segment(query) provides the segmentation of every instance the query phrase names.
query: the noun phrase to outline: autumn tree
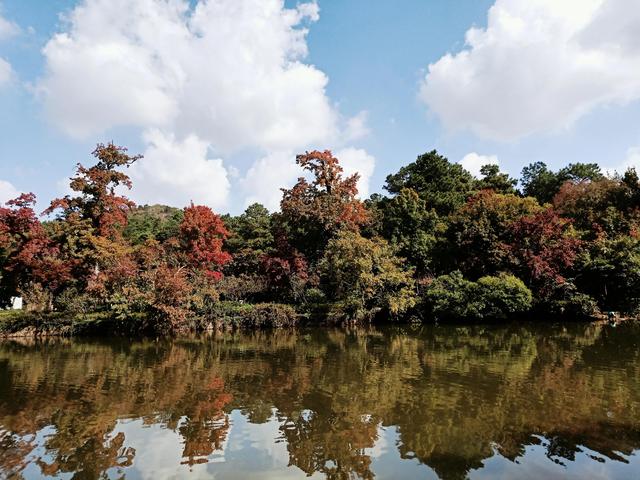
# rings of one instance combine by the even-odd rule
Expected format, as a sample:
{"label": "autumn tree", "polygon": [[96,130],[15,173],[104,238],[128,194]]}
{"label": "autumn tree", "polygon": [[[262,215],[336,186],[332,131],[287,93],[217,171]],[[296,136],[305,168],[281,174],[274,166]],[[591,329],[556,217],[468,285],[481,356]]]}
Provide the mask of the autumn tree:
{"label": "autumn tree", "polygon": [[[33,208],[36,200],[35,195],[30,193],[21,195],[17,198],[6,203],[6,207],[0,207],[0,305],[7,305],[11,296],[24,295],[29,308],[50,308],[53,294],[58,292],[63,285],[70,280],[71,265],[60,258],[59,251],[48,237]],[[36,299],[35,294],[47,292],[46,296]],[[43,301],[43,305],[34,305]]]}
{"label": "autumn tree", "polygon": [[59,210],[62,212],[59,216],[64,219],[73,216],[89,220],[96,231],[97,235],[112,239],[119,237],[127,223],[128,212],[134,207],[134,203],[126,197],[118,194],[116,190],[120,187],[131,188],[131,179],[118,169],[129,166],[142,157],[128,155],[126,148],[110,144],[98,144],[92,154],[97,160],[96,164],[87,168],[81,164],[77,164],[77,175],[71,179],[70,188],[78,194],[74,196],[69,195],[53,200],[50,206],[44,213],[49,214]]}
{"label": "autumn tree", "polygon": [[507,245],[510,239],[512,223],[519,220],[524,216],[535,214],[543,210],[534,198],[522,198],[512,194],[505,195],[496,193],[491,190],[482,190],[473,196],[461,207],[449,217],[447,229],[440,238],[440,251],[445,253],[440,260],[440,264],[445,266],[448,271],[457,269],[470,278],[476,279],[483,275],[494,274],[507,268],[510,262],[511,253]]}
{"label": "autumn tree", "polygon": [[70,187],[75,194],[53,200],[43,214],[49,215],[57,214],[49,228],[51,237],[60,250],[62,255],[74,263],[74,276],[80,290],[90,287],[104,298],[109,287],[104,283],[112,280],[119,282],[124,271],[131,271],[130,247],[122,237],[122,233],[127,224],[128,213],[134,207],[134,203],[126,197],[118,193],[118,188],[131,188],[131,182],[128,176],[119,169],[128,167],[142,157],[128,155],[126,149],[110,143],[106,145],[100,143],[92,153],[97,160],[95,165],[88,168],[78,163],[75,176],[71,179]]}
{"label": "autumn tree", "polygon": [[573,265],[582,242],[576,237],[571,220],[560,217],[555,210],[549,208],[540,212],[524,216],[510,225],[511,237],[508,248],[515,271],[529,284],[540,297],[547,295],[558,285],[564,283],[566,279],[565,274]]}
{"label": "autumn tree", "polygon": [[231,255],[223,249],[223,244],[229,234],[221,218],[206,206],[192,204],[184,209],[184,217],[180,225],[178,241],[180,251],[183,255],[187,264],[191,267],[194,273],[203,273],[208,277],[214,280],[219,280],[222,276],[222,267],[231,260]]}
{"label": "autumn tree", "polygon": [[281,203],[281,219],[286,225],[292,245],[313,260],[318,258],[329,240],[341,229],[356,231],[369,219],[363,203],[357,197],[358,173],[344,178],[342,166],[329,150],[323,152],[317,151],[307,152],[296,157],[296,163],[312,175],[311,183],[301,176],[291,189],[283,189],[283,197]]}

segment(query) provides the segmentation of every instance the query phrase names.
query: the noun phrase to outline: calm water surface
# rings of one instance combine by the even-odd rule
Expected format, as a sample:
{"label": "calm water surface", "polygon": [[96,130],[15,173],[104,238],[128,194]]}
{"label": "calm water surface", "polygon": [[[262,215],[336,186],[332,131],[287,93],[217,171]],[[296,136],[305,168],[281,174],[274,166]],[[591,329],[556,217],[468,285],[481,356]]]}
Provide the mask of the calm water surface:
{"label": "calm water surface", "polygon": [[640,479],[640,326],[629,324],[620,326],[539,324],[501,327],[430,327],[347,330],[320,329],[232,334],[168,341],[89,341],[85,340],[9,341],[0,342],[0,478],[204,478],[227,479],[262,478],[403,479],[521,478]]}

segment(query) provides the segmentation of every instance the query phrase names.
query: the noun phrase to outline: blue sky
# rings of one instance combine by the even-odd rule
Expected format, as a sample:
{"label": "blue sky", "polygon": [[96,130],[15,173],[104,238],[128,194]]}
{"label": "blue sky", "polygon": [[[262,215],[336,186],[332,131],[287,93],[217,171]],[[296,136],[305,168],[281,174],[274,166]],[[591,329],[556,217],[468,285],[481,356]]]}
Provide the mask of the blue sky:
{"label": "blue sky", "polygon": [[495,162],[515,176],[527,164],[541,159],[555,168],[574,161],[597,162],[610,170],[640,164],[640,9],[626,0],[320,0],[306,3],[272,0],[212,0],[205,2],[174,0],[0,0],[0,196],[3,200],[17,191],[35,191],[43,206],[53,197],[65,193],[64,183],[77,162],[88,163],[95,142],[112,140],[146,156],[132,172],[136,186],[130,195],[140,203],[162,202],[182,206],[191,200],[237,214],[252,200],[277,208],[278,187],[292,184],[299,172],[293,162],[295,153],[312,148],[332,148],[344,162],[346,170],[362,172],[361,188],[367,193],[379,192],[386,176],[432,148],[475,171],[482,162]]}

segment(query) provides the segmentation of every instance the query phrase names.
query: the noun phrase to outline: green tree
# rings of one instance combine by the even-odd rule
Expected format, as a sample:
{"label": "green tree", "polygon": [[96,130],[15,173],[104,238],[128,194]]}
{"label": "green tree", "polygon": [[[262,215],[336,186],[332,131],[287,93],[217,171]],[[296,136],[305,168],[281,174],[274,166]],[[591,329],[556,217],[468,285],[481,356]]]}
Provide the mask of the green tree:
{"label": "green tree", "polygon": [[569,181],[573,182],[592,181],[600,180],[604,178],[598,165],[593,163],[578,163],[570,164],[556,172],[551,171],[544,162],[535,162],[523,168],[521,175],[521,182],[524,195],[535,197],[542,204],[551,202],[556,194],[564,183]]}
{"label": "green tree", "polygon": [[320,266],[321,277],[328,297],[338,302],[342,311],[349,319],[356,320],[371,318],[378,313],[383,312],[390,314],[394,318],[412,308],[416,302],[412,272],[403,265],[403,260],[395,256],[393,250],[385,240],[379,238],[367,239],[352,231],[344,230],[329,242]]}
{"label": "green tree", "polygon": [[432,270],[434,250],[439,222],[439,218],[434,209],[428,208],[427,202],[419,196],[417,192],[408,188],[403,188],[398,195],[384,203],[382,226],[383,235],[398,249],[398,253],[416,267],[418,274],[425,274]]}
{"label": "green tree", "polygon": [[426,202],[429,207],[434,209],[438,215],[445,215],[453,211],[464,203],[466,199],[475,188],[473,176],[459,164],[450,162],[434,150],[418,157],[416,161],[404,166],[395,174],[387,176],[386,180],[385,189],[392,194],[396,195],[400,193],[403,188],[410,188],[417,192]]}
{"label": "green tree", "polygon": [[476,181],[475,186],[476,190],[491,189],[497,193],[506,194],[515,194],[516,192],[515,186],[517,185],[517,180],[512,178],[506,173],[500,172],[499,166],[494,164],[488,164],[481,167],[480,171],[482,178]]}
{"label": "green tree", "polygon": [[638,313],[640,309],[640,239],[626,235],[611,239],[603,238],[593,241],[577,260],[577,273],[576,283],[581,290],[590,294],[596,299],[603,310],[618,310],[630,313]]}
{"label": "green tree", "polygon": [[123,233],[126,240],[135,245],[143,244],[145,241],[154,239],[163,242],[173,237],[177,236],[180,224],[183,218],[183,210],[181,209],[162,205],[144,205],[131,210],[128,215],[128,223]]}

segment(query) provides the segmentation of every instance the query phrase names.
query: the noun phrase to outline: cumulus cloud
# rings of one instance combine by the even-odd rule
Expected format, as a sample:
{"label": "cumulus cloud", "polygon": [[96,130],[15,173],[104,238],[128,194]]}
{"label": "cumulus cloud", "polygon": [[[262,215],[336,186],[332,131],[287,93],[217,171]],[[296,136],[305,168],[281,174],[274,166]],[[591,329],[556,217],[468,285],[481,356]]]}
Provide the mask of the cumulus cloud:
{"label": "cumulus cloud", "polygon": [[[16,24],[7,20],[0,15],[0,41],[5,40],[19,33],[20,29]],[[14,75],[14,73],[10,63],[5,59],[0,57],[0,88],[10,82]]]}
{"label": "cumulus cloud", "polygon": [[623,104],[640,98],[640,9],[630,7],[628,0],[497,0],[489,11],[487,28],[470,28],[466,34],[466,46],[461,52],[444,56],[429,66],[419,94],[422,101],[451,129],[468,129],[485,138],[510,141],[539,131],[556,131],[567,127],[597,106],[615,103]]}
{"label": "cumulus cloud", "polygon": [[0,205],[2,205],[9,200],[13,199],[19,196],[22,193],[14,187],[10,182],[4,180],[0,180]]}
{"label": "cumulus cloud", "polygon": [[0,40],[3,40],[18,34],[20,31],[19,27],[14,23],[6,19],[0,14]]}
{"label": "cumulus cloud", "polygon": [[[35,87],[48,117],[68,135],[79,138],[95,137],[115,127],[133,127],[145,132],[144,140],[150,142],[145,158],[137,169],[146,172],[138,180],[149,184],[140,188],[150,199],[154,185],[165,185],[163,191],[156,194],[157,200],[179,199],[183,185],[178,182],[185,173],[178,147],[189,146],[191,161],[210,172],[214,164],[221,170],[213,181],[228,185],[227,176],[238,177],[249,198],[262,200],[274,206],[274,193],[291,178],[293,152],[360,138],[368,132],[365,111],[344,122],[324,91],[329,78],[317,68],[305,63],[307,26],[319,18],[318,5],[313,1],[285,9],[283,0],[138,0],[84,0],[68,14],[64,30],[53,36],[43,49],[47,71]],[[235,175],[236,167],[206,157],[209,148],[218,156],[250,151],[259,151],[259,158],[245,175]],[[199,192],[215,204],[221,204],[220,194]],[[161,164],[167,171],[159,173],[154,167]],[[217,190],[229,193],[229,186]],[[264,185],[266,180],[274,182],[268,187]]]}
{"label": "cumulus cloud", "polygon": [[480,170],[482,166],[490,164],[493,165],[499,165],[498,157],[495,155],[481,155],[475,152],[471,152],[464,156],[459,162],[464,168],[478,178],[480,175]]}
{"label": "cumulus cloud", "polygon": [[358,181],[358,189],[360,198],[365,198],[369,196],[370,186],[370,180],[374,170],[375,164],[375,158],[364,150],[351,147],[347,147],[335,152],[335,157],[339,159],[340,163],[343,168],[345,177],[357,173],[361,176]]}
{"label": "cumulus cloud", "polygon": [[360,139],[369,135],[370,131],[367,123],[369,114],[365,109],[347,120],[344,135],[345,142],[348,142]]}
{"label": "cumulus cloud", "polygon": [[210,144],[194,135],[189,135],[183,140],[176,140],[174,136],[153,129],[145,134],[145,139],[148,144],[143,160],[137,162],[129,168],[134,187],[130,195],[136,202],[149,204],[162,203],[183,206],[191,202],[208,205],[214,208],[223,208],[227,206],[227,199],[230,187],[227,172],[221,159],[209,157]]}
{"label": "cumulus cloud", "polygon": [[273,148],[292,147],[326,139],[333,132],[336,115],[325,93],[327,78],[319,69],[301,62],[307,52],[305,28],[300,25],[317,19],[318,11],[316,4],[303,4],[294,9],[284,9],[281,0],[234,0],[200,1],[192,8],[186,0],[85,0],[69,14],[67,30],[54,36],[43,49],[48,72],[38,85],[48,115],[69,134],[81,137],[99,134],[114,126],[168,127],[178,135],[196,134],[223,150],[257,146]]}
{"label": "cumulus cloud", "polygon": [[278,209],[282,195],[281,188],[291,187],[295,182],[298,177],[303,176],[302,170],[296,165],[294,152],[284,152],[272,152],[256,161],[249,169],[244,177],[241,181],[241,186],[245,194],[245,207],[256,202],[261,203],[270,210],[274,211]]}

